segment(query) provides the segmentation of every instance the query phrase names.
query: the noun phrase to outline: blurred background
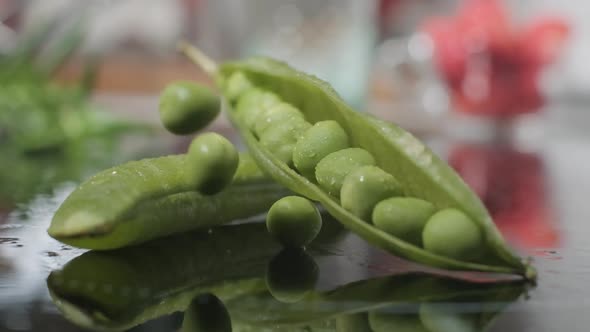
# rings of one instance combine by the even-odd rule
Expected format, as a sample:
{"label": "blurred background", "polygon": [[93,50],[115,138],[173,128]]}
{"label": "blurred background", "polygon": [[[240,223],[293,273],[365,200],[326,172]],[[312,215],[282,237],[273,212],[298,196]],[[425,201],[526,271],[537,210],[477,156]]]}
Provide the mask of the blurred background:
{"label": "blurred background", "polygon": [[0,50],[7,52],[44,24],[52,24],[52,32],[45,37],[46,44],[56,43],[66,31],[78,30],[81,39],[75,53],[55,74],[55,81],[72,83],[79,79],[87,62],[92,61],[97,68],[92,94],[111,109],[125,103],[124,111],[140,113],[142,118],[153,118],[158,92],[171,80],[188,78],[205,81],[201,72],[175,52],[175,45],[179,38],[186,38],[220,61],[256,54],[263,54],[286,60],[293,65],[329,81],[344,98],[358,109],[390,118],[415,131],[476,137],[494,135],[508,126],[512,134],[523,134],[533,143],[544,129],[542,119],[566,121],[577,129],[588,112],[561,109],[556,115],[547,104],[558,101],[572,107],[585,103],[590,79],[590,69],[583,63],[590,54],[590,46],[585,41],[590,33],[590,25],[583,15],[590,5],[574,0],[513,1],[387,0],[292,0],[217,0],[126,0],[122,1],[92,0],[82,2],[70,0],[34,1],[2,0],[1,8]]}
{"label": "blurred background", "polygon": [[[243,58],[250,55],[270,55],[330,82],[342,97],[356,109],[395,122],[425,140],[433,150],[450,163],[484,201],[504,235],[520,249],[538,256],[552,255],[566,243],[586,243],[578,222],[590,218],[590,208],[585,200],[590,183],[585,167],[590,163],[590,67],[585,64],[590,55],[590,2],[577,0],[153,0],[0,0],[0,246],[0,299],[3,289],[12,289],[11,302],[45,291],[36,279],[19,278],[25,273],[41,273],[50,267],[31,268],[14,257],[51,257],[57,251],[18,249],[25,245],[44,246],[45,226],[52,212],[75,185],[100,169],[136,158],[184,152],[190,139],[165,133],[158,117],[158,94],[169,82],[187,78],[211,84],[203,73],[175,50],[178,39],[186,39],[219,61]],[[236,139],[226,119],[219,117],[210,128]],[[0,312],[0,328],[3,320],[20,316]],[[40,226],[21,230],[19,225],[27,221]],[[30,310],[46,310],[35,301]],[[27,320],[16,320],[16,328]]]}

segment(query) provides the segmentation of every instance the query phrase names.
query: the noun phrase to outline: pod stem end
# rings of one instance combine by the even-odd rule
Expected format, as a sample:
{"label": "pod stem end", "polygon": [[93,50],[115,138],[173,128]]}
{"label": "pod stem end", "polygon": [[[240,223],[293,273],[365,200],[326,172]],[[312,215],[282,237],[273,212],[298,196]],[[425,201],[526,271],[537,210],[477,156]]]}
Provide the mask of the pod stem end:
{"label": "pod stem end", "polygon": [[177,43],[177,49],[190,59],[193,62],[203,69],[209,76],[213,76],[216,74],[218,66],[216,62],[204,53],[199,49],[192,45],[186,41],[182,40]]}

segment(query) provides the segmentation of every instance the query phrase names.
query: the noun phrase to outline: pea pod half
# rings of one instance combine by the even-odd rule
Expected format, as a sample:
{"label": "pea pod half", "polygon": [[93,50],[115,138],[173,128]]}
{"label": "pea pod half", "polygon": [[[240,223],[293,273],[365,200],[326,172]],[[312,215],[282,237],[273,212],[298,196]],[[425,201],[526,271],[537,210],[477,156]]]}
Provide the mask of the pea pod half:
{"label": "pea pod half", "polygon": [[460,210],[476,222],[483,232],[487,253],[484,259],[472,262],[453,259],[432,253],[380,230],[342,208],[336,198],[329,195],[317,185],[305,178],[279,159],[259,142],[256,136],[240,118],[226,99],[224,106],[233,124],[237,129],[258,166],[278,182],[294,192],[321,203],[327,211],[348,228],[370,243],[395,254],[417,262],[436,267],[455,270],[469,270],[519,274],[530,280],[536,280],[536,270],[525,260],[516,255],[504,240],[481,201],[451,168],[415,137],[396,125],[353,110],[339,97],[329,84],[315,77],[296,70],[284,63],[266,57],[256,57],[237,62],[231,62],[218,65],[194,48],[184,44],[184,52],[206,70],[215,80],[223,92],[226,80],[235,73],[243,75],[256,87],[275,93],[284,101],[298,108],[310,123],[334,119],[346,132],[352,146],[362,148],[374,156],[378,167],[395,176],[400,182],[406,195],[426,200],[440,209],[453,208]]}
{"label": "pea pod half", "polygon": [[266,212],[273,202],[287,194],[286,190],[268,179],[256,166],[247,155],[242,155],[231,185],[223,191],[215,195],[204,196],[195,190],[190,179],[186,155],[176,155],[130,162],[103,171],[90,178],[70,194],[54,215],[48,231],[49,235],[64,243],[83,248],[94,249],[112,249],[122,247],[175,233],[223,224],[239,219],[248,218]]}

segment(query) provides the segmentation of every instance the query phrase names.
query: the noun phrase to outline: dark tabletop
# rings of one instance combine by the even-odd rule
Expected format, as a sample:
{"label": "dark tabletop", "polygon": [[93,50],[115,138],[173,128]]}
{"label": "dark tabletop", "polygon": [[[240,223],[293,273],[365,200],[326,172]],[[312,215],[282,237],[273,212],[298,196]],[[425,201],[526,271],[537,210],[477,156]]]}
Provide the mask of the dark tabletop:
{"label": "dark tabletop", "polygon": [[[507,286],[495,288],[470,275],[456,275],[471,282],[452,282],[443,277],[425,276],[421,268],[372,248],[363,241],[335,225],[324,241],[311,247],[308,252],[319,268],[319,278],[314,292],[318,294],[308,305],[305,301],[289,304],[278,301],[263,290],[226,302],[235,330],[250,331],[328,331],[339,325],[338,321],[362,315],[366,319],[376,312],[388,314],[391,322],[404,318],[418,317],[426,302],[439,311],[436,331],[482,330],[497,331],[586,331],[590,321],[590,242],[586,239],[590,233],[590,147],[588,138],[581,133],[560,129],[552,132],[550,137],[534,149],[433,139],[427,142],[457,170],[483,199],[507,240],[524,255],[532,256],[540,275],[536,287],[511,288]],[[80,164],[62,176],[48,174],[33,180],[23,172],[22,179],[13,178],[9,188],[3,188],[0,205],[0,331],[78,331],[82,329],[64,317],[48,291],[47,276],[86,251],[59,244],[48,236],[46,230],[55,210],[80,181],[98,170],[128,159],[179,152],[187,145],[183,140],[175,148],[170,146],[147,149],[141,144],[124,145],[117,153],[106,151],[100,163],[95,160],[73,161]],[[164,309],[162,316],[154,312],[146,322],[139,322],[133,331],[173,331],[179,329],[183,318],[180,312],[167,313]],[[301,312],[318,314],[317,322],[301,329],[280,327],[280,323],[247,329],[248,323],[273,319],[279,320]],[[52,160],[13,161],[0,156],[1,163],[13,163],[16,169],[28,163],[32,173],[41,173],[51,166]],[[251,265],[260,265],[261,274],[257,280],[264,280],[265,266],[280,253],[277,249],[266,256],[252,259]],[[439,293],[429,294],[431,288],[416,283],[424,279]],[[19,181],[36,183],[18,192]],[[223,266],[225,257],[221,253],[215,264]],[[152,267],[150,271],[155,274],[168,272]],[[470,317],[478,317],[478,323],[470,324]],[[1,177],[12,178],[14,173],[3,173]],[[57,170],[67,166],[58,163]],[[449,289],[449,297],[441,290]]]}

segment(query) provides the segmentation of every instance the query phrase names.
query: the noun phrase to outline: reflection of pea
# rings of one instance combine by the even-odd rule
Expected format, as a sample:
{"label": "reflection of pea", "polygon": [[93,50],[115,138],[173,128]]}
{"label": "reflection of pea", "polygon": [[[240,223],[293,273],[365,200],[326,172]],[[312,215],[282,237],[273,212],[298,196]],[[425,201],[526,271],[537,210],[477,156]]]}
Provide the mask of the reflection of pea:
{"label": "reflection of pea", "polygon": [[204,294],[195,298],[185,312],[181,330],[183,332],[232,332],[231,320],[228,312],[223,304],[218,298],[211,294]]}
{"label": "reflection of pea", "polygon": [[403,314],[399,313],[371,312],[369,314],[369,323],[373,332],[388,332],[392,331],[399,332],[430,332],[423,325],[418,314],[412,313]]}
{"label": "reflection of pea", "polygon": [[308,292],[313,290],[318,279],[319,275],[319,269],[313,258],[307,254],[304,250],[297,248],[283,250],[268,263],[266,274],[266,283],[270,293],[276,299],[282,302],[289,303],[293,303],[302,299]]}
{"label": "reflection of pea", "polygon": [[372,332],[368,320],[367,315],[364,311],[363,313],[352,314],[346,315],[342,315],[336,318],[336,331],[341,332]]}
{"label": "reflection of pea", "polygon": [[473,332],[478,330],[477,327],[476,321],[473,317],[469,317],[468,315],[457,312],[442,304],[428,303],[421,304],[420,313],[420,319],[423,325],[431,332]]}

